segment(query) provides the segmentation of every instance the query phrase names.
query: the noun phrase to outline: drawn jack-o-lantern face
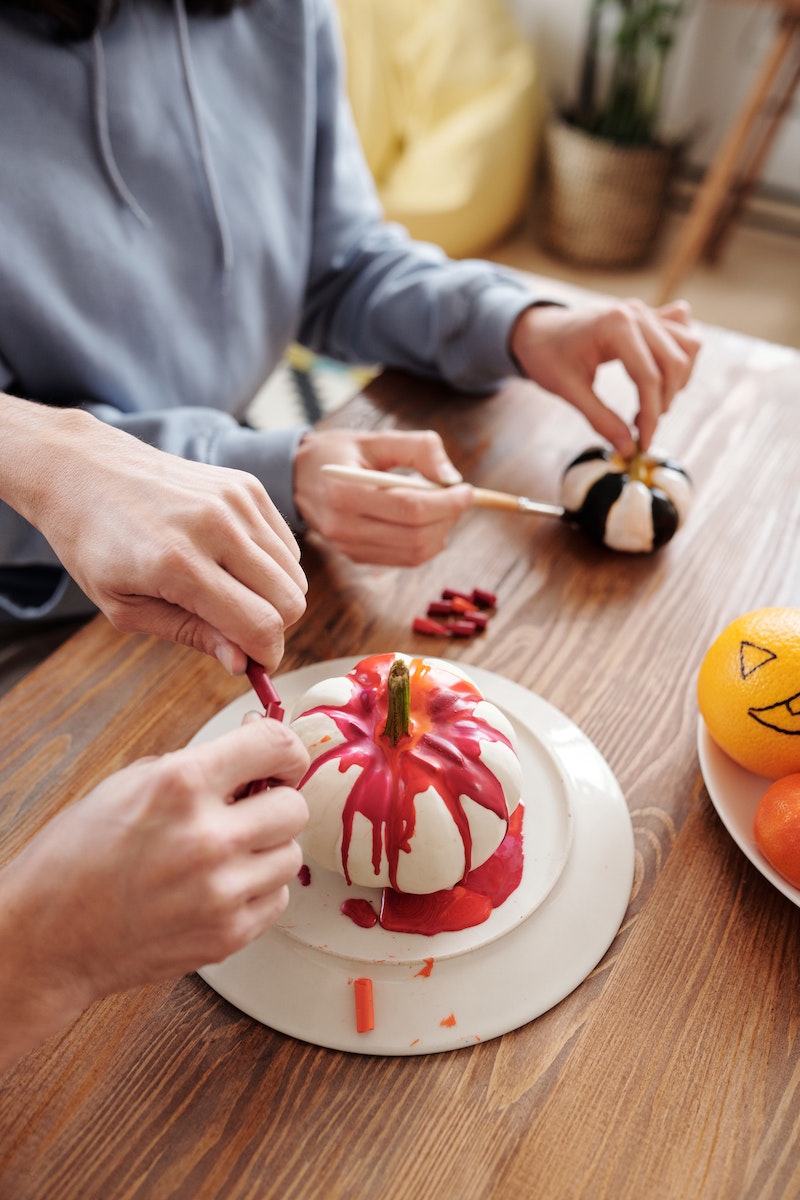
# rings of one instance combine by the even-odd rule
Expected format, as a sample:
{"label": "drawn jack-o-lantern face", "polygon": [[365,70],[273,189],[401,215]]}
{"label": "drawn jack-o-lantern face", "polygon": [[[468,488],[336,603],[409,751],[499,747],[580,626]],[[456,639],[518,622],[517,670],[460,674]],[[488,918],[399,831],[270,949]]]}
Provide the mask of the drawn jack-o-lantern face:
{"label": "drawn jack-o-lantern face", "polygon": [[719,636],[706,653],[698,677],[698,706],[712,737],[736,762],[757,774],[773,779],[800,771],[800,608],[763,608],[736,619]]}
{"label": "drawn jack-o-lantern face", "polygon": [[[760,723],[778,732],[794,736],[800,736],[800,689],[790,695],[761,706],[749,706],[748,715]],[[779,656],[767,647],[757,646],[747,641],[742,641],[740,647],[740,668],[743,681],[751,678],[756,671],[763,670],[772,663],[780,670]],[[792,673],[790,677],[792,686],[797,685],[800,680]]]}

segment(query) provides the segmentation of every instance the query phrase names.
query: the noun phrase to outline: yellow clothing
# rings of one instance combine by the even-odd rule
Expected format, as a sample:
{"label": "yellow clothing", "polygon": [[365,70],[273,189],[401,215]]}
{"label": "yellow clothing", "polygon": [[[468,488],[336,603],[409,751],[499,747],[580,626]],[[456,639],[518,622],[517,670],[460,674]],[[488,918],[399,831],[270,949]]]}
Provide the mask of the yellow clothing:
{"label": "yellow clothing", "polygon": [[531,179],[543,113],[534,50],[517,28],[505,0],[338,0],[348,71],[348,87],[356,123],[387,217],[406,226],[414,237],[439,244],[454,258],[475,254],[498,240],[521,217]]}

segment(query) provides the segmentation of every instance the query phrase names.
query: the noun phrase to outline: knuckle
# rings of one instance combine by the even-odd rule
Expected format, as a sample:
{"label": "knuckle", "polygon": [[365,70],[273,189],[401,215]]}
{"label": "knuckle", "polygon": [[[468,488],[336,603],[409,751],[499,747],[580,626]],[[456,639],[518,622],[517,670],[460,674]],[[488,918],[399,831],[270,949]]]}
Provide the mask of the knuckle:
{"label": "knuckle", "polygon": [[166,803],[170,805],[173,811],[184,812],[195,809],[205,785],[205,779],[203,769],[193,756],[187,755],[180,751],[164,754],[158,762],[161,787],[160,791]]}
{"label": "knuckle", "polygon": [[230,836],[213,823],[200,821],[196,823],[192,831],[187,848],[187,860],[195,873],[200,879],[209,907],[214,911],[223,911],[229,902],[230,893],[228,884],[222,869],[231,859],[237,848]]}
{"label": "knuckle", "polygon": [[307,606],[307,600],[305,596],[298,588],[291,593],[284,606],[284,621],[286,625],[291,625],[298,621],[305,613]]}
{"label": "knuckle", "polygon": [[[274,892],[273,900],[274,916],[271,917],[268,923],[272,924],[275,919],[286,911],[288,907],[290,899],[289,886],[284,884]],[[302,863],[302,857],[297,869],[299,870]]]}
{"label": "knuckle", "polygon": [[274,604],[270,603],[259,607],[258,615],[254,619],[253,637],[260,642],[278,646],[282,650],[284,638],[284,619]]}
{"label": "knuckle", "polygon": [[406,544],[404,559],[406,566],[418,566],[429,560],[437,551],[437,546],[431,543],[428,537],[420,535],[421,536],[413,538]]}
{"label": "knuckle", "polygon": [[121,633],[137,632],[139,628],[137,617],[137,608],[115,599],[104,600],[101,606],[105,616],[113,627]]}
{"label": "knuckle", "polygon": [[427,444],[430,450],[437,451],[443,448],[443,442],[441,437],[437,431],[430,429],[420,431],[420,437],[423,442]]}
{"label": "knuckle", "polygon": [[429,493],[413,491],[407,491],[396,496],[392,501],[393,507],[394,519],[402,525],[414,528],[427,522],[431,497]]}
{"label": "knuckle", "polygon": [[286,884],[298,874],[303,865],[303,852],[298,842],[293,839],[287,844],[286,867],[288,874]]}
{"label": "knuckle", "polygon": [[[308,806],[304,796],[301,791],[296,791],[294,805],[292,813],[294,836],[300,834],[306,827],[310,818]],[[298,866],[298,871],[302,863],[302,850],[298,843],[297,848],[301,858],[301,862]]]}
{"label": "knuckle", "polygon": [[607,325],[613,329],[628,329],[635,323],[634,315],[629,302],[621,301],[614,301],[609,306],[604,314],[604,318]]}
{"label": "knuckle", "polygon": [[280,767],[290,775],[299,778],[307,769],[310,760],[308,752],[304,744],[296,733],[286,723],[270,722],[267,727],[272,735],[274,749],[278,757]]}

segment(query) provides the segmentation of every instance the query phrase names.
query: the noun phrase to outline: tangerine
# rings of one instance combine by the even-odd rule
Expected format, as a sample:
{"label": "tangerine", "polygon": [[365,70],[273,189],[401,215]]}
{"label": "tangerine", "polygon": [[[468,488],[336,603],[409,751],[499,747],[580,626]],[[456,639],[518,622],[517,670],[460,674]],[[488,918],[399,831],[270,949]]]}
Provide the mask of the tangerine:
{"label": "tangerine", "polygon": [[753,828],[756,844],[771,865],[796,888],[800,888],[800,773],[778,779],[769,786],[760,801],[756,811]]}
{"label": "tangerine", "polygon": [[699,710],[714,741],[738,764],[759,775],[772,779],[800,772],[800,609],[787,607],[759,608],[734,620],[724,629],[706,652],[698,674],[697,693]]}

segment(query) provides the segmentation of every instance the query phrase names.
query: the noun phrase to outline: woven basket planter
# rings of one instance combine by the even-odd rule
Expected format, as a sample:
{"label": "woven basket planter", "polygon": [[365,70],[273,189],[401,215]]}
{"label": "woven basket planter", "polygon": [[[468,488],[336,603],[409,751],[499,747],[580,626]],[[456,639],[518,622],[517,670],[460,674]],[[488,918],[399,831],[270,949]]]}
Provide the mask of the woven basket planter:
{"label": "woven basket planter", "polygon": [[670,181],[677,162],[677,150],[669,146],[622,146],[588,134],[562,120],[553,120],[546,130],[544,172],[540,218],[541,239],[547,248],[567,261],[586,266],[632,266],[645,260],[652,253],[664,214]]}

